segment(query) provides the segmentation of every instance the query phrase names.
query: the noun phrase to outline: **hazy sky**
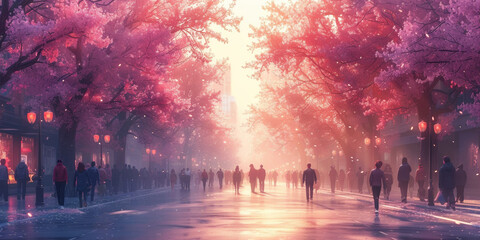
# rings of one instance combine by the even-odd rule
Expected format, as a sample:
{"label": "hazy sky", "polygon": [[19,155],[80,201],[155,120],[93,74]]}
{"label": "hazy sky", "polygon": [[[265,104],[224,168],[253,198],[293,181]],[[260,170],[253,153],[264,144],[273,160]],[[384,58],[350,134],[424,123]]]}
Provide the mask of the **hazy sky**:
{"label": "hazy sky", "polygon": [[253,54],[247,50],[251,41],[248,36],[250,32],[249,26],[257,24],[260,16],[263,11],[260,7],[267,1],[259,0],[239,0],[233,12],[238,16],[243,17],[240,27],[240,32],[224,32],[224,35],[229,39],[229,43],[225,44],[216,42],[212,42],[212,50],[216,58],[228,58],[231,65],[232,89],[232,94],[237,101],[238,113],[238,122],[241,124],[245,123],[247,117],[244,113],[248,110],[248,106],[254,103],[259,90],[259,85],[257,81],[249,77],[252,73],[252,70],[243,68],[247,62],[253,60]]}
{"label": "hazy sky", "polygon": [[237,102],[237,138],[241,141],[242,147],[239,152],[239,156],[241,160],[240,164],[245,166],[249,162],[252,147],[250,143],[251,136],[246,133],[244,126],[248,117],[247,112],[249,106],[257,102],[257,96],[259,92],[259,85],[258,81],[249,77],[253,72],[249,69],[244,69],[246,63],[251,61],[255,58],[252,53],[248,51],[248,47],[251,42],[248,35],[251,31],[249,25],[258,25],[259,19],[263,12],[262,5],[267,2],[264,0],[238,0],[234,10],[235,15],[244,18],[239,27],[240,32],[224,32],[224,34],[229,40],[228,44],[213,42],[211,46],[216,58],[220,59],[224,58],[228,58],[231,65],[232,93]]}

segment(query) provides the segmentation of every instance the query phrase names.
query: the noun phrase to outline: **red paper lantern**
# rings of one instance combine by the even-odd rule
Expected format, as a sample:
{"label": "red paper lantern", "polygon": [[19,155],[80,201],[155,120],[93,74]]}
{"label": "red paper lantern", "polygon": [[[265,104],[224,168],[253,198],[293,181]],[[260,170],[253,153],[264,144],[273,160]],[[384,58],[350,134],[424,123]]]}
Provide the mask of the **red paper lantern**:
{"label": "red paper lantern", "polygon": [[150,148],[147,148],[146,151],[147,154],[150,154],[150,150],[151,152]]}
{"label": "red paper lantern", "polygon": [[32,112],[29,112],[27,115],[27,119],[30,124],[34,124],[36,120],[36,113]]}
{"label": "red paper lantern", "polygon": [[437,135],[438,134],[442,131],[442,127],[440,123],[436,123],[434,126],[434,131]]}
{"label": "red paper lantern", "polygon": [[96,135],[93,135],[94,142],[97,143],[99,142],[100,136],[98,134],[94,134]]}
{"label": "red paper lantern", "polygon": [[154,149],[151,150],[153,156],[154,155],[156,154],[156,150]]}
{"label": "red paper lantern", "polygon": [[109,143],[111,139],[110,135],[105,135],[104,138],[105,143]]}
{"label": "red paper lantern", "polygon": [[371,139],[367,137],[364,139],[364,143],[367,147],[368,146],[371,144]]}
{"label": "red paper lantern", "polygon": [[426,131],[427,127],[427,123],[424,121],[422,121],[418,123],[418,127],[420,132],[422,132],[422,133]]}
{"label": "red paper lantern", "polygon": [[44,112],[44,120],[47,122],[51,122],[53,119],[53,112],[49,110],[48,110]]}
{"label": "red paper lantern", "polygon": [[377,146],[380,145],[381,145],[382,141],[382,139],[381,138],[377,138],[376,137],[375,142]]}

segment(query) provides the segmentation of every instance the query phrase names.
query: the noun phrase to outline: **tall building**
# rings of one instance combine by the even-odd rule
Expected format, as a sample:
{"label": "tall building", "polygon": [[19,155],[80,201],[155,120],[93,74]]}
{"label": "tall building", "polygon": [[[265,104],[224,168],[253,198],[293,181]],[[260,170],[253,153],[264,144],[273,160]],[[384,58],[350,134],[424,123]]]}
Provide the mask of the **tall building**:
{"label": "tall building", "polygon": [[227,70],[226,70],[222,79],[220,82],[221,85],[216,88],[220,91],[221,101],[220,111],[224,117],[226,121],[227,126],[231,127],[235,127],[237,120],[237,104],[235,98],[231,94],[231,67],[229,66]]}

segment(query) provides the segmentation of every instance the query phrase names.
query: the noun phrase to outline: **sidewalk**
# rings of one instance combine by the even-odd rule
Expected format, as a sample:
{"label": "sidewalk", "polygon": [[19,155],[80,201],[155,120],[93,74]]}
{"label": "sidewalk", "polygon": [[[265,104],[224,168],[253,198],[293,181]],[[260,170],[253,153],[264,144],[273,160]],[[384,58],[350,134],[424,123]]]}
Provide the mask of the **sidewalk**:
{"label": "sidewalk", "polygon": [[27,194],[25,200],[17,200],[16,196],[9,196],[9,202],[7,203],[0,201],[0,227],[16,222],[28,221],[29,220],[49,216],[55,214],[83,214],[85,210],[87,210],[107,204],[153,194],[157,194],[171,189],[166,187],[162,188],[145,189],[127,193],[121,193],[116,195],[106,196],[95,196],[95,199],[92,203],[88,197],[87,202],[88,206],[84,208],[79,208],[79,202],[78,197],[65,197],[65,209],[60,209],[56,198],[51,196],[51,193],[44,193],[44,206],[36,207],[35,204],[36,194]]}
{"label": "sidewalk", "polygon": [[[435,202],[435,206],[428,206],[428,201],[422,202],[416,197],[410,197],[410,192],[407,199],[408,203],[401,203],[400,192],[392,192],[390,196],[390,200],[385,200],[383,196],[383,189],[380,198],[380,211],[387,209],[406,212],[413,214],[418,214],[447,221],[453,222],[456,224],[463,224],[478,227],[480,227],[480,200],[465,200],[464,203],[456,203],[456,212],[450,209],[446,209],[446,204],[442,205],[439,203]],[[319,191],[320,194],[331,195],[345,198],[354,199],[371,204],[373,212],[373,198],[371,194],[363,193],[362,194],[348,191],[336,191],[333,195],[329,189],[321,188]]]}

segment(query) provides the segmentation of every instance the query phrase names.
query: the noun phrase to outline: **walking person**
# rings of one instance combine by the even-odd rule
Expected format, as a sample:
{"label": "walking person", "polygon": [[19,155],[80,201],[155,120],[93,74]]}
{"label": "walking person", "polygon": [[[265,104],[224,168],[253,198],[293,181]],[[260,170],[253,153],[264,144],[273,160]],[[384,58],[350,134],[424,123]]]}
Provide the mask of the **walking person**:
{"label": "walking person", "polygon": [[3,196],[5,202],[8,202],[8,180],[9,182],[8,173],[8,168],[6,165],[6,160],[1,158],[0,163],[0,197]]}
{"label": "walking person", "polygon": [[336,170],[334,166],[331,166],[330,172],[329,173],[331,189],[331,193],[335,193],[335,187],[337,176],[338,175]]}
{"label": "walking person", "polygon": [[81,162],[79,163],[78,164],[77,171],[75,172],[74,181],[74,185],[79,195],[79,204],[80,208],[88,206],[87,205],[87,194],[89,191],[91,185],[90,178],[86,170],[85,169],[85,165]]}
{"label": "walking person", "polygon": [[64,209],[65,191],[66,184],[68,180],[68,176],[66,167],[65,167],[60,159],[58,161],[57,159],[57,164],[54,169],[53,174],[53,182],[54,182],[57,195],[57,200],[59,205],[61,209]]}
{"label": "walking person", "polygon": [[235,191],[235,195],[240,195],[239,190],[241,179],[241,172],[239,170],[239,166],[236,166],[235,170],[232,176],[232,180],[234,185]]}
{"label": "walking person", "polygon": [[98,170],[96,166],[95,168],[96,163],[93,161],[91,162],[91,166],[92,167],[88,168],[87,173],[89,178],[90,184],[90,199],[92,203],[94,201],[95,187],[97,183],[101,184],[100,183],[99,171]]}
{"label": "walking person", "polygon": [[464,201],[464,191],[467,179],[467,177],[466,173],[463,169],[463,164],[460,164],[457,169],[455,173],[455,180],[457,192],[457,195],[456,202],[460,201],[460,203],[463,203]]}
{"label": "walking person", "polygon": [[253,164],[250,164],[249,178],[251,187],[251,192],[254,193],[255,193],[256,184],[257,180],[257,171],[254,167]]}
{"label": "walking person", "polygon": [[312,169],[311,168],[311,163],[308,163],[307,165],[307,169],[303,172],[302,183],[302,185],[305,185],[306,189],[306,194],[307,202],[311,200],[313,200],[313,185],[317,182],[317,178],[314,170]]}
{"label": "walking person", "polygon": [[215,175],[212,169],[210,169],[210,171],[208,173],[208,185],[209,187],[213,187],[213,186]]}
{"label": "walking person", "polygon": [[420,163],[417,170],[416,169],[416,174],[415,179],[418,185],[418,196],[420,201],[424,202],[425,200],[425,194],[426,192],[424,186],[425,182],[427,177],[426,172],[422,164]]}
{"label": "walking person", "polygon": [[381,168],[383,163],[381,161],[377,161],[375,164],[376,169],[372,169],[370,174],[369,181],[370,187],[371,185],[374,200],[375,214],[378,214],[379,210],[379,198],[381,190],[382,184],[385,185],[385,179],[384,172],[379,168]]}
{"label": "walking person", "polygon": [[384,192],[384,196],[386,200],[389,200],[389,198],[391,190],[393,183],[393,172],[391,166],[388,164],[386,164],[385,167],[384,175],[385,177]]}
{"label": "walking person", "polygon": [[219,182],[219,186],[221,190],[223,186],[223,184],[224,172],[223,174],[221,167],[218,172],[217,170],[217,175]]}
{"label": "walking person", "polygon": [[177,181],[177,176],[174,169],[172,169],[170,173],[170,183],[171,189],[173,192],[176,183]]}
{"label": "walking person", "polygon": [[266,172],[264,168],[263,169],[263,165],[260,165],[260,169],[257,170],[257,175],[259,182],[259,186],[261,194],[262,193],[264,193],[265,181],[266,176]]}
{"label": "walking person", "polygon": [[408,185],[410,178],[411,167],[409,165],[406,157],[405,156],[402,160],[402,164],[399,168],[397,178],[400,190],[401,190],[401,200],[403,203],[407,203],[407,195]]}
{"label": "walking person", "polygon": [[22,160],[17,166],[14,173],[14,177],[17,183],[17,200],[25,200],[26,190],[26,185],[28,181],[30,181],[29,173],[28,168],[24,161]]}
{"label": "walking person", "polygon": [[187,191],[190,191],[191,176],[191,172],[189,168],[187,168],[185,172],[185,183],[186,187],[185,185]]}
{"label": "walking person", "polygon": [[112,183],[112,171],[109,164],[106,164],[105,168],[106,174],[105,184],[106,186],[106,191],[108,195],[112,195],[113,190]]}
{"label": "walking person", "polygon": [[439,189],[444,198],[447,203],[446,209],[447,208],[448,209],[453,208],[451,209],[455,210],[455,200],[453,191],[456,185],[455,182],[455,169],[451,162],[450,158],[446,155],[443,159],[443,164],[439,171]]}
{"label": "walking person", "polygon": [[207,180],[209,180],[209,175],[206,171],[205,168],[202,173],[202,177],[201,178],[203,186],[203,188],[204,192],[205,192]]}

